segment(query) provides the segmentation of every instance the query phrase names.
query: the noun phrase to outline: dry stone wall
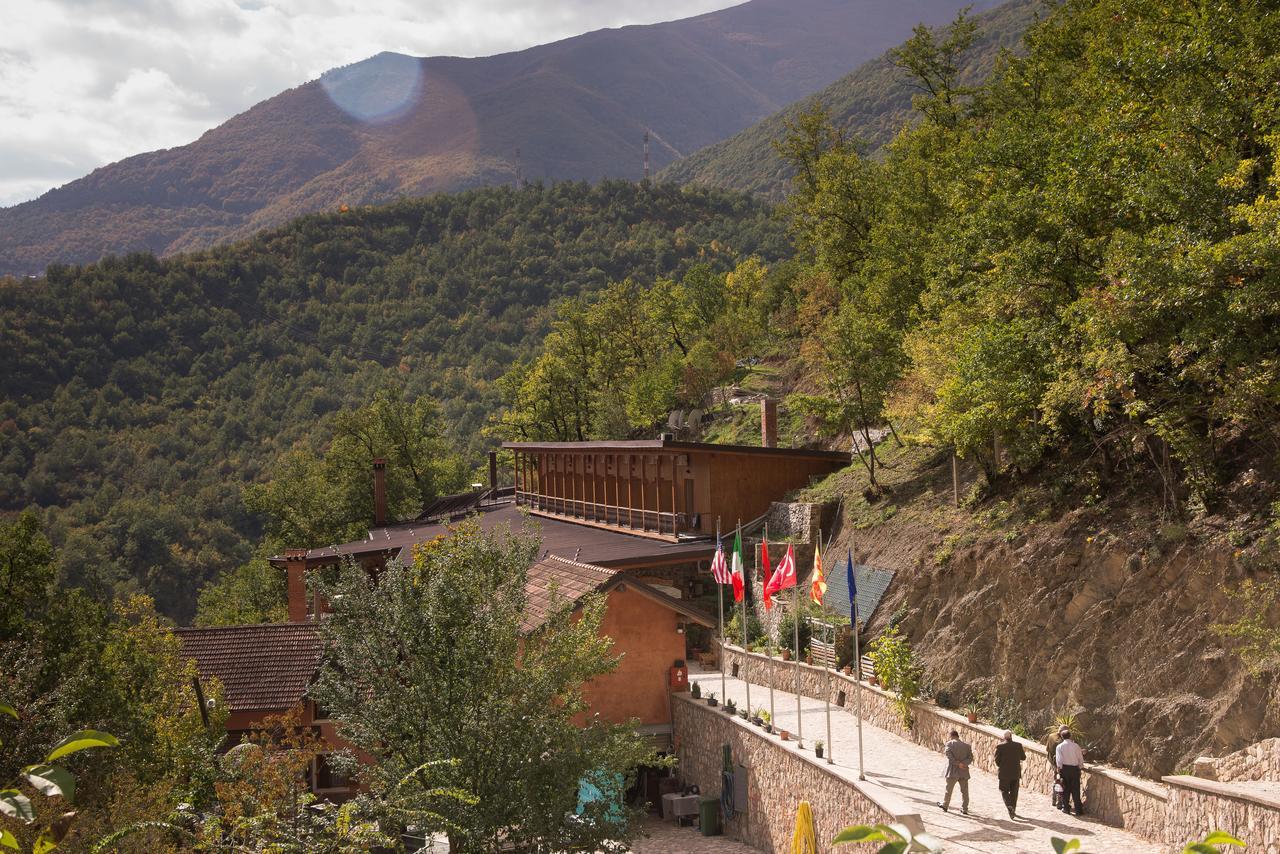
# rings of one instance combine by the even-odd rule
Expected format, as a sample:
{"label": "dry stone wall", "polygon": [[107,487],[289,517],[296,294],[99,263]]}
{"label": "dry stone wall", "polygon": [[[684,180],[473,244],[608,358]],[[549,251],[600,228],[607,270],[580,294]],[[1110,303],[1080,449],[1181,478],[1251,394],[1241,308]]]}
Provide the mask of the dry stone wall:
{"label": "dry stone wall", "polygon": [[697,784],[704,797],[721,797],[724,745],[729,747],[733,764],[745,767],[747,776],[747,809],[726,822],[725,833],[764,852],[789,852],[799,800],[809,801],[821,850],[836,851],[823,843],[848,825],[899,821],[917,830],[922,828],[920,816],[905,805],[868,794],[857,782],[841,777],[823,763],[775,739],[763,737],[754,727],[688,696],[673,694],[673,721],[680,776],[687,784]]}
{"label": "dry stone wall", "polygon": [[1253,781],[1280,782],[1280,738],[1271,738],[1254,744],[1234,753],[1218,758],[1201,757],[1195,761],[1195,776],[1226,783]]}

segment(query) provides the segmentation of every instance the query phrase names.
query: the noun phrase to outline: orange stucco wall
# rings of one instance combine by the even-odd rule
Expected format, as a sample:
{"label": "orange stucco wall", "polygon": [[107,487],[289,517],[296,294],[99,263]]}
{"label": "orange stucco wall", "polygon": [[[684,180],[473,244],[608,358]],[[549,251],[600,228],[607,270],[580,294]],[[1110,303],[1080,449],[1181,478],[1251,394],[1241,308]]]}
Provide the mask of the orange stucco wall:
{"label": "orange stucco wall", "polygon": [[597,678],[585,687],[584,693],[592,712],[609,721],[623,722],[635,717],[643,724],[659,724],[671,722],[668,692],[669,671],[674,661],[685,657],[685,636],[677,631],[677,614],[668,608],[631,590],[615,589],[610,592],[601,632],[613,639],[612,653],[622,658],[615,672]]}

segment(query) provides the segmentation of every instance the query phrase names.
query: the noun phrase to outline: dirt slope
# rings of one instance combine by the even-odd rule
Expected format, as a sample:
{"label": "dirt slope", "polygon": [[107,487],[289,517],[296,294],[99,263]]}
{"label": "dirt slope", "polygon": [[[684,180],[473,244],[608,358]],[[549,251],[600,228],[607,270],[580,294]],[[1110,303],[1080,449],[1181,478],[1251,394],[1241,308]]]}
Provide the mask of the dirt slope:
{"label": "dirt slope", "polygon": [[844,499],[833,552],[852,547],[858,561],[897,570],[895,581],[868,628],[873,637],[895,620],[913,641],[926,668],[929,686],[957,705],[981,693],[1036,733],[1050,721],[1053,710],[1079,711],[1095,758],[1106,758],[1142,774],[1155,775],[1188,767],[1195,756],[1221,754],[1280,732],[1275,674],[1253,677],[1209,627],[1231,614],[1223,588],[1245,577],[1248,552],[1228,545],[1223,532],[1243,529],[1258,517],[1247,505],[1259,499],[1242,489],[1232,521],[1220,515],[1182,522],[1161,513],[1158,491],[1136,487],[1109,495],[1070,467],[1049,465],[1020,484],[1004,483],[989,497],[973,500],[977,471],[961,464],[963,508],[953,506],[950,456],[920,448],[899,450],[885,443],[887,495],[869,503],[864,496],[865,474],[854,467],[811,490],[815,497]]}

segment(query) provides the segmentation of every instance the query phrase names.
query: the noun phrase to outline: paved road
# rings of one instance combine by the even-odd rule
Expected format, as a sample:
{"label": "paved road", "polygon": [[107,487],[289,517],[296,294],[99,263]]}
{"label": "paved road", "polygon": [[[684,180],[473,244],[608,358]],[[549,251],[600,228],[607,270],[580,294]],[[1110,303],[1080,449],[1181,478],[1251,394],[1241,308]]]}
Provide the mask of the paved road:
{"label": "paved road", "polygon": [[[946,853],[977,852],[984,854],[1052,854],[1051,837],[1080,838],[1083,850],[1096,854],[1157,854],[1165,848],[1087,817],[1070,816],[1050,807],[1048,796],[1037,792],[1023,792],[1018,803],[1018,820],[1009,820],[994,775],[974,768],[970,786],[971,800],[969,816],[960,815],[958,787],[949,814],[935,805],[942,799],[944,763],[940,754],[877,727],[863,725],[866,779],[912,805],[922,816],[926,829],[943,840]],[[853,780],[857,775],[857,723],[851,712],[831,707],[832,737],[829,742],[834,770]],[[807,697],[802,700],[802,721],[806,748],[811,748],[814,738],[826,740],[825,706],[821,701]],[[733,699],[742,708],[746,699],[746,682],[729,677],[725,695],[721,691],[719,671],[690,674],[704,689]],[[774,690],[775,724],[795,732],[797,720],[795,694]],[[765,686],[751,685],[752,706],[769,708],[769,691]]]}

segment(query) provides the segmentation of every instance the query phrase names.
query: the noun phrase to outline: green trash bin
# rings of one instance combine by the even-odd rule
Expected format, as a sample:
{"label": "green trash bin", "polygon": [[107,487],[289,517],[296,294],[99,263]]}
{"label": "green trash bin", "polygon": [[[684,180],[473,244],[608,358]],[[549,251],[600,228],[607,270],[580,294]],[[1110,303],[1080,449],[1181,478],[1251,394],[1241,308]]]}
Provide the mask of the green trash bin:
{"label": "green trash bin", "polygon": [[714,836],[720,834],[719,810],[720,802],[718,798],[704,798],[700,800],[699,820],[701,833],[705,836]]}

